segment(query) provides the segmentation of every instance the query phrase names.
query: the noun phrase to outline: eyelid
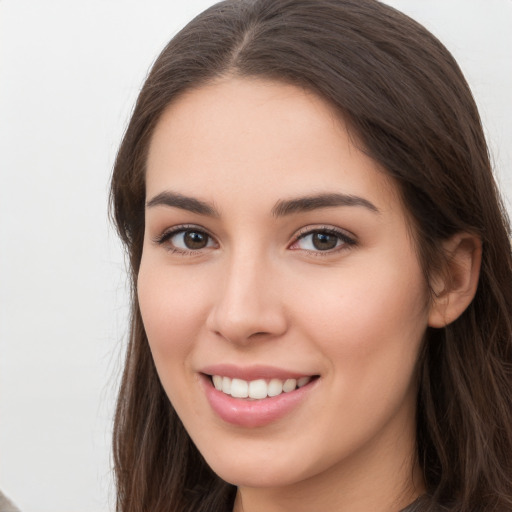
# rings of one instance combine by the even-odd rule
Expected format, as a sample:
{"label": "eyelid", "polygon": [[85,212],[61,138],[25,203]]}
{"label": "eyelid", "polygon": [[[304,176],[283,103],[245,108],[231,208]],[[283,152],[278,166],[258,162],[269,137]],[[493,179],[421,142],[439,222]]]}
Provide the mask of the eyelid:
{"label": "eyelid", "polygon": [[[158,235],[152,238],[153,243],[160,245],[163,245],[167,242],[174,236],[182,232],[189,231],[194,231],[203,233],[209,237],[217,246],[218,244],[216,238],[205,228],[196,224],[184,224],[180,225],[176,225],[166,229]],[[171,247],[167,250],[181,254],[197,254],[207,248],[192,250],[194,249],[185,250],[175,247]]]}
{"label": "eyelid", "polygon": [[[293,237],[293,241],[288,248],[292,250],[302,250],[317,255],[328,255],[347,248],[357,245],[358,241],[356,236],[346,230],[330,225],[312,225],[301,228]],[[323,250],[315,250],[301,249],[299,248],[293,249],[293,245],[297,244],[298,241],[315,233],[325,233],[336,236],[342,241],[341,245],[329,250],[321,251]]]}
{"label": "eyelid", "polygon": [[[341,228],[330,225],[310,225],[302,228],[296,232],[293,236],[292,242],[288,245],[288,249],[295,250],[299,250],[321,256],[325,256],[353,246],[357,245],[357,237],[348,231]],[[315,233],[321,233],[323,232],[338,237],[342,243],[334,248],[326,250],[315,250],[296,248],[292,248],[300,240]],[[182,224],[168,228],[158,235],[152,238],[153,242],[159,245],[163,245],[174,236],[182,232],[191,230],[203,233],[207,236],[218,246],[218,242],[214,236],[204,227],[196,224]],[[207,249],[212,247],[207,247],[200,249],[193,249],[185,250],[174,246],[168,248],[169,251],[184,255],[191,254],[198,254]]]}

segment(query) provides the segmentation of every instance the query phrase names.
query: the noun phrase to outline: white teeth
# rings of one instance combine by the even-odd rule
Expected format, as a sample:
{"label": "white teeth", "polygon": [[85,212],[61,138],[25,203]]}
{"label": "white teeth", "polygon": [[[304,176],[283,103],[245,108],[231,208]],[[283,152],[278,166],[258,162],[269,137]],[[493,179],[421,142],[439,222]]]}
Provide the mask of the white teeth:
{"label": "white teeth", "polygon": [[249,385],[248,382],[243,380],[234,378],[231,382],[231,396],[238,398],[247,398],[248,396]]}
{"label": "white teeth", "polygon": [[277,379],[273,379],[269,381],[267,393],[269,397],[271,397],[279,395],[283,392],[283,383],[281,380]]}
{"label": "white teeth", "polygon": [[214,386],[217,390],[222,390],[223,384],[223,377],[216,375],[215,374],[212,378]]}
{"label": "white teeth", "polygon": [[308,383],[311,379],[310,377],[302,377],[297,380],[297,387],[302,387]]}
{"label": "white teeth", "polygon": [[231,379],[228,377],[222,377],[222,391],[227,394],[231,394]]}
{"label": "white teeth", "polygon": [[259,379],[260,380],[251,381],[249,384],[248,394],[250,398],[255,399],[262,399],[267,397],[267,385],[265,380]]}
{"label": "white teeth", "polygon": [[236,398],[265,399],[263,398],[277,396],[284,392],[290,392],[307,384],[311,381],[312,377],[302,377],[298,379],[286,379],[285,381],[275,378],[268,381],[264,379],[258,379],[251,382],[236,378],[232,379],[226,376],[212,375],[212,381],[214,386],[217,390]]}
{"label": "white teeth", "polygon": [[286,392],[290,392],[296,389],[297,383],[296,379],[288,379],[284,382],[283,387],[283,391]]}

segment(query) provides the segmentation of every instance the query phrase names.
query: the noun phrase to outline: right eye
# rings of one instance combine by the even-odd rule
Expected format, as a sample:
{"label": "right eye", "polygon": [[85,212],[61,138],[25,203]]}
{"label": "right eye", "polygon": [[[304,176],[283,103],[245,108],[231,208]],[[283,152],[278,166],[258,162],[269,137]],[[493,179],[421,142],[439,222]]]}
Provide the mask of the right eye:
{"label": "right eye", "polygon": [[184,227],[168,231],[156,240],[157,243],[161,245],[166,245],[172,252],[185,253],[189,253],[216,246],[216,245],[212,237],[206,232],[196,228],[182,228]]}

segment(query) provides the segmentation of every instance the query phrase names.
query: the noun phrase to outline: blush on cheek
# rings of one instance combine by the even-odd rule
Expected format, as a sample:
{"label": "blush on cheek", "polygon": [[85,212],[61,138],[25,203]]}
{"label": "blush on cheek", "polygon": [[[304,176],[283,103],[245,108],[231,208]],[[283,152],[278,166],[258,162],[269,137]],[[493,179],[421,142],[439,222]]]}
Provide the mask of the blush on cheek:
{"label": "blush on cheek", "polygon": [[149,343],[153,352],[158,352],[158,354],[165,358],[170,357],[184,351],[192,345],[197,328],[189,311],[176,303],[176,309],[173,310],[172,305],[169,306],[171,315],[168,308],[155,308],[151,310],[145,310],[141,308],[142,317]]}
{"label": "blush on cheek", "polygon": [[152,279],[153,276],[140,272],[138,282],[138,295],[139,305],[144,326],[152,352],[156,355],[157,353],[164,357],[168,357],[180,351],[189,344],[194,332],[197,328],[196,315],[193,308],[194,298],[190,293],[180,292],[170,283],[166,283],[164,279]]}
{"label": "blush on cheek", "polygon": [[[387,360],[395,358],[400,361],[402,357],[408,361],[415,357],[419,344],[426,329],[427,316],[426,303],[426,287],[423,283],[421,274],[416,267],[410,270],[405,262],[399,269],[399,273],[386,269],[370,272],[372,278],[368,278],[368,271],[361,275],[351,275],[345,278],[342,285],[326,282],[324,286],[318,287],[314,296],[304,290],[300,296],[308,297],[301,306],[301,320],[304,326],[331,355],[337,360],[346,362],[348,366],[370,367],[378,359]],[[411,340],[404,346],[404,340]]]}

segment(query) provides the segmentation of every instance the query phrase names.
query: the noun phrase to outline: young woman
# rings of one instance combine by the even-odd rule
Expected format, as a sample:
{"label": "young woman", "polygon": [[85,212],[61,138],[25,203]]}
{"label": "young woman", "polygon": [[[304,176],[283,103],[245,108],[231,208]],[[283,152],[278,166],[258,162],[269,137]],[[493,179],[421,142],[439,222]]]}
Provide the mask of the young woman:
{"label": "young woman", "polygon": [[115,420],[114,447],[118,511],[244,511],[499,511],[512,510],[512,273],[509,229],[492,175],[477,109],[461,72],[447,50],[421,26],[395,10],[373,0],[227,0],[207,10],[188,25],[165,47],[145,82],[116,160],[112,183],[113,216],[130,258],[133,293],[131,334]]}

